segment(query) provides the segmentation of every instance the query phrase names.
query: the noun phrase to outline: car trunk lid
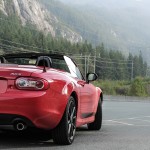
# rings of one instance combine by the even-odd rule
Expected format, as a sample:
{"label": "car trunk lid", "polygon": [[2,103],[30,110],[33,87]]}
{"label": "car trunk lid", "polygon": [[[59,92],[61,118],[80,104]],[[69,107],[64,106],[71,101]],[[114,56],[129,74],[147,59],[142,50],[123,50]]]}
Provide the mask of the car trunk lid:
{"label": "car trunk lid", "polygon": [[0,94],[5,93],[10,86],[14,86],[14,80],[19,77],[27,77],[31,76],[31,75],[37,68],[30,66],[32,67],[27,66],[29,67],[25,66],[27,67],[24,66],[24,67],[16,65],[11,65],[3,66],[5,65],[0,65]]}
{"label": "car trunk lid", "polygon": [[0,65],[0,78],[11,79],[15,79],[19,76],[26,76],[26,77],[31,75],[31,73],[35,70],[28,68],[14,67],[7,67],[9,66],[5,67],[1,67]]}

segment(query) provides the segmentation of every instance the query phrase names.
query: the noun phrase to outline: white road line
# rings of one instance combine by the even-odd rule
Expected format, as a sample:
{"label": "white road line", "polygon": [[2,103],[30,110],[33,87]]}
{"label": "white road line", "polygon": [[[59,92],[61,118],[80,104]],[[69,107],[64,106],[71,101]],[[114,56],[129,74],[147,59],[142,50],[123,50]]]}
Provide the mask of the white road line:
{"label": "white road line", "polygon": [[150,116],[141,116],[139,117],[127,118],[128,119],[132,119],[145,118],[150,118]]}
{"label": "white road line", "polygon": [[103,126],[123,126],[123,124],[103,124]]}
{"label": "white road line", "polygon": [[130,124],[125,122],[122,122],[113,120],[109,120],[107,121],[114,122],[120,124],[131,126],[134,126],[134,124]]}
{"label": "white road line", "polygon": [[[120,120],[124,120],[133,119],[146,118],[150,118],[150,116],[138,116],[140,117],[135,117],[125,118],[113,119],[110,120],[116,120],[114,121]],[[106,121],[111,121],[109,120],[103,120]]]}
{"label": "white road line", "polygon": [[133,125],[136,127],[150,127],[150,125]]}
{"label": "white road line", "polygon": [[[103,126],[123,126],[125,124],[103,124]],[[127,126],[134,127],[150,127],[150,125],[129,125]]]}
{"label": "white road line", "polygon": [[149,122],[150,124],[150,120],[137,119],[133,119],[131,120],[136,120],[145,122]]}
{"label": "white road line", "polygon": [[[104,120],[102,121],[106,122],[104,125],[114,125],[115,122],[117,126],[118,125],[120,124],[121,125],[136,126],[143,126],[147,127],[148,126],[149,128],[150,125],[149,124],[147,125],[137,125],[134,123],[135,124],[127,123],[128,121],[126,120],[137,120],[143,122],[141,121],[150,123],[150,120],[146,120],[147,117],[147,119],[150,118],[150,116],[138,116],[140,117],[136,117],[124,118],[114,119],[108,120]],[[108,124],[107,122],[111,122],[111,124]],[[125,119],[127,122],[124,122]]]}

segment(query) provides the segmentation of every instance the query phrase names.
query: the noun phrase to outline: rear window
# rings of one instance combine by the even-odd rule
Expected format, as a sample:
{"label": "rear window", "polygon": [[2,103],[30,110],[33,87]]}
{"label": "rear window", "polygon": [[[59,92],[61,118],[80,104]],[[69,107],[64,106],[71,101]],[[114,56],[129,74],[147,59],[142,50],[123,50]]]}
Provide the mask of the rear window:
{"label": "rear window", "polygon": [[[36,65],[37,59],[38,58],[33,57],[35,58],[29,58],[21,57],[17,58],[19,57],[15,58],[6,58],[6,62],[5,63],[11,64],[26,65]],[[50,57],[52,61],[52,65],[51,67],[56,69],[63,70],[67,72],[69,72],[69,69],[64,59],[62,58],[56,58],[52,57],[52,58]]]}
{"label": "rear window", "polygon": [[34,58],[8,58],[6,61],[6,63],[14,64],[23,65],[36,65],[36,59]]}

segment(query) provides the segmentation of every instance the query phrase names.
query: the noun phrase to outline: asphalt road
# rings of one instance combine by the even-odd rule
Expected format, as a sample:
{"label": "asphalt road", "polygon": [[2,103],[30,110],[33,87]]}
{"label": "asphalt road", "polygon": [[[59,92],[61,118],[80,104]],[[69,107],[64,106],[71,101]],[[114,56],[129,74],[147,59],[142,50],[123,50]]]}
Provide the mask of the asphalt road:
{"label": "asphalt road", "polygon": [[0,133],[0,149],[21,150],[35,150],[33,149],[40,150],[78,150],[150,150],[150,102],[147,101],[143,103],[141,99],[141,102],[134,101],[130,102],[112,101],[105,101],[103,105],[103,123],[102,128],[99,132],[88,131],[86,127],[79,128],[76,134],[75,140],[73,144],[69,146],[59,146],[54,144],[52,140],[46,141],[42,138],[41,139],[41,134],[34,135],[30,135],[22,136],[10,133],[6,133],[4,132]]}

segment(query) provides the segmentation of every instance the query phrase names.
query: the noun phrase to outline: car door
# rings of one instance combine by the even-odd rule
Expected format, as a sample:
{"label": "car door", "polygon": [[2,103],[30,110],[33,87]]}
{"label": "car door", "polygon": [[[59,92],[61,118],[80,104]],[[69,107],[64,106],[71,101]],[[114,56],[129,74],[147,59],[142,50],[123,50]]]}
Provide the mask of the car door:
{"label": "car door", "polygon": [[95,104],[96,96],[95,92],[96,94],[96,90],[95,87],[91,84],[89,82],[89,84],[82,80],[79,80],[78,83],[80,86],[80,107],[81,117],[83,118],[87,118],[92,116],[94,115],[93,111],[94,113]]}
{"label": "car door", "polygon": [[94,115],[94,109],[96,97],[96,89],[92,84],[88,83],[84,80],[82,75],[76,64],[68,57],[65,56],[64,58],[67,64],[69,69],[72,76],[76,78],[78,86],[80,92],[79,97],[80,109],[79,107],[81,114],[80,118],[87,118],[93,115]]}

